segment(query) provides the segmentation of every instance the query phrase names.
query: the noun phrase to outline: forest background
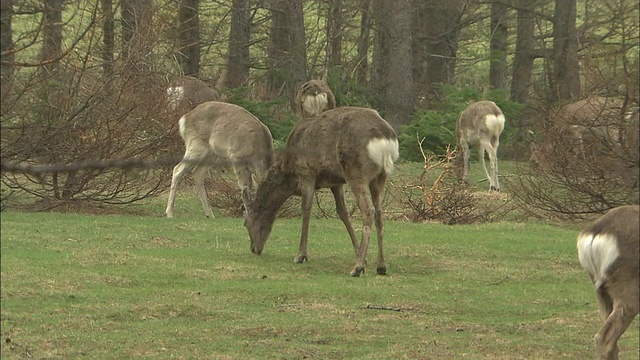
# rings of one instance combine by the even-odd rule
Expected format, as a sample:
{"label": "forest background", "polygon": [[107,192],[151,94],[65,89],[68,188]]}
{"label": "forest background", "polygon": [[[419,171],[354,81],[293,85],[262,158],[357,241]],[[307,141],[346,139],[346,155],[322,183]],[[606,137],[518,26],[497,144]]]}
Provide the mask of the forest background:
{"label": "forest background", "polygon": [[[112,204],[132,203],[165,192],[172,168],[184,149],[177,130],[177,116],[166,105],[165,88],[179,75],[197,76],[222,93],[226,101],[244,106],[269,126],[277,143],[281,144],[298,118],[293,103],[297,88],[310,78],[325,78],[336,96],[338,106],[360,106],[376,108],[399,133],[403,161],[423,161],[421,147],[428,154],[443,155],[447,144],[455,144],[454,129],[457,116],[472,100],[491,99],[506,113],[507,125],[501,140],[501,159],[527,161],[529,145],[553,117],[552,106],[595,94],[624,101],[624,113],[638,106],[639,4],[631,0],[467,0],[435,1],[331,0],[319,1],[255,0],[201,1],[105,0],[77,1],[51,0],[3,0],[1,4],[1,98],[3,208],[20,194],[30,194],[40,210],[71,201],[86,200]],[[533,178],[529,172],[519,181],[525,201],[570,215],[598,212],[622,203],[638,203],[638,145],[600,159]],[[575,179],[586,173],[594,174],[588,185]],[[557,193],[540,193],[550,182]],[[558,196],[572,204],[557,204]],[[416,139],[426,138],[420,147]],[[43,170],[39,165],[54,166]]]}

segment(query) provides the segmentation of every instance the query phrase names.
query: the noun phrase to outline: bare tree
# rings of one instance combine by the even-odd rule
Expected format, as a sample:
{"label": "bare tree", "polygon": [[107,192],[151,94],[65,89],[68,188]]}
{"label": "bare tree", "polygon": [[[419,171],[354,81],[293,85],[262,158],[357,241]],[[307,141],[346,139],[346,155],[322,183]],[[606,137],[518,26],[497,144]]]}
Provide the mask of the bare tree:
{"label": "bare tree", "polygon": [[43,43],[40,55],[40,61],[43,65],[39,69],[43,79],[56,76],[56,71],[58,68],[60,58],[62,54],[62,8],[63,0],[45,0],[43,10]]}
{"label": "bare tree", "polygon": [[115,44],[115,25],[113,9],[113,0],[101,0],[101,6],[103,18],[102,29],[103,27],[103,48],[102,46],[103,75],[105,83],[105,92],[111,92],[111,88],[114,80],[115,68],[114,58]]}
{"label": "bare tree", "polygon": [[519,0],[517,14],[517,33],[513,64],[511,91],[511,100],[523,103],[529,102],[530,94],[531,80],[533,65],[535,57],[535,39],[534,35],[535,23],[535,10],[537,6],[537,0]]}
{"label": "bare tree", "polygon": [[343,0],[329,0],[329,11],[327,25],[327,35],[328,40],[327,51],[328,65],[329,69],[341,65],[342,61],[342,40],[343,36],[342,32],[343,26],[342,11],[342,4]]}
{"label": "bare tree", "polygon": [[550,77],[551,93],[549,94],[552,101],[565,100],[575,100],[580,98],[580,82],[578,58],[577,51],[578,51],[576,21],[576,0],[556,0],[553,27],[553,72]]}
{"label": "bare tree", "polygon": [[13,64],[15,56],[14,56],[12,27],[13,13],[13,0],[5,0],[0,3],[0,62],[1,60],[0,69],[0,79],[3,83],[3,84],[11,79],[13,75]]}
{"label": "bare tree", "polygon": [[369,41],[372,20],[371,17],[371,0],[361,0],[360,13],[361,13],[360,30],[358,41],[357,54],[356,77],[358,85],[363,85],[367,84],[367,76],[369,65],[368,59]]}

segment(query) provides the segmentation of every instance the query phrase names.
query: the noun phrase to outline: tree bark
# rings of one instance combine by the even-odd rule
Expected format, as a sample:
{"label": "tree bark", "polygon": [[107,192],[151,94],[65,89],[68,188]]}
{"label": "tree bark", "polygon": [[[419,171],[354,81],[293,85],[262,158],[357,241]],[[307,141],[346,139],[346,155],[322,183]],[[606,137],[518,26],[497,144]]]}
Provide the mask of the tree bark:
{"label": "tree bark", "polygon": [[134,72],[142,73],[144,69],[151,66],[151,60],[149,56],[152,50],[148,38],[151,32],[150,26],[152,13],[152,7],[151,0],[121,0],[122,34],[122,58],[128,62]]}
{"label": "tree bark", "polygon": [[328,26],[327,25],[328,41],[328,65],[330,69],[341,65],[342,59],[342,28],[343,24],[342,15],[342,0],[330,0],[329,16],[327,20]]}
{"label": "tree bark", "polygon": [[44,79],[55,76],[58,68],[60,57],[62,53],[62,6],[63,0],[45,0],[43,11],[43,43],[40,55],[40,61],[42,65],[39,70]]}
{"label": "tree bark", "polygon": [[103,76],[105,87],[105,91],[110,92],[113,84],[114,76],[114,65],[115,37],[115,29],[113,9],[113,0],[101,0],[102,11],[103,15],[103,41],[102,53],[103,71]]}
{"label": "tree bark", "polygon": [[227,65],[227,73],[225,79],[225,86],[231,88],[235,88],[246,85],[249,77],[250,65],[250,56],[249,47],[251,30],[250,7],[250,0],[233,0],[231,12],[231,24]]}
{"label": "tree bark", "polygon": [[371,0],[362,0],[360,8],[361,17],[360,28],[360,34],[358,39],[357,54],[356,77],[357,84],[364,87],[367,83],[367,74],[369,66],[368,59],[369,41],[371,26]]}
{"label": "tree bark", "polygon": [[281,96],[283,92],[288,99],[292,110],[297,109],[295,98],[298,87],[304,83],[307,79],[306,42],[304,24],[304,16],[302,10],[302,2],[285,0],[272,0],[272,23],[269,50],[269,58],[270,68],[268,76],[268,82],[271,95],[275,97]]}
{"label": "tree bark", "polygon": [[513,66],[511,90],[511,100],[521,103],[527,103],[530,98],[530,90],[533,65],[535,57],[535,40],[534,36],[535,20],[535,16],[534,12],[537,5],[536,0],[521,0],[518,2],[517,19],[517,33]]}
{"label": "tree bark", "polygon": [[550,97],[552,101],[571,100],[576,100],[580,98],[580,87],[579,66],[577,54],[578,45],[577,41],[576,18],[576,0],[555,0],[555,6],[553,36],[553,73],[550,79],[551,91]]}
{"label": "tree bark", "polygon": [[[12,6],[13,2],[12,0],[2,0],[0,3],[0,52],[1,56],[0,75],[0,80],[3,82],[9,82],[13,75],[13,63],[15,57],[13,51],[12,26],[13,10]],[[4,91],[4,86],[2,86],[2,87]]]}
{"label": "tree bark", "polygon": [[489,74],[490,84],[490,88],[497,89],[506,88],[507,84],[507,52],[508,40],[507,7],[499,0],[491,3],[491,26],[490,55],[490,69]]}
{"label": "tree bark", "polygon": [[178,33],[178,51],[177,58],[184,75],[199,78],[200,62],[200,38],[199,15],[199,8],[200,0],[181,0],[178,12],[178,20],[179,24]]}

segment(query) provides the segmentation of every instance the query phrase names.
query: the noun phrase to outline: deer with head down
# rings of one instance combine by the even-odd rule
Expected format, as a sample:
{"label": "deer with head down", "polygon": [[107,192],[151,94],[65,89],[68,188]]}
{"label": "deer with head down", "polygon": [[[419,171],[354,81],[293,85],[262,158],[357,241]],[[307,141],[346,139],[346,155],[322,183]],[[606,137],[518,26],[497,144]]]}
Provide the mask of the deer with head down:
{"label": "deer with head down", "polygon": [[220,97],[219,93],[197,78],[189,76],[181,76],[172,82],[166,91],[170,109],[183,114],[193,109],[200,104],[209,101],[219,101]]}
{"label": "deer with head down", "polygon": [[326,82],[322,80],[315,80],[315,79],[307,82],[302,85],[299,90],[296,98],[301,116],[304,118],[308,118],[313,117],[327,110],[333,109],[336,107],[336,103],[334,95]]}
{"label": "deer with head down", "polygon": [[230,165],[234,172],[241,190],[243,204],[246,209],[259,182],[263,179],[268,168],[272,165],[274,156],[272,136],[268,128],[253,115],[245,109],[234,104],[219,102],[205,102],[181,117],[179,124],[180,134],[185,144],[185,154],[182,160],[174,167],[168,202],[166,210],[166,217],[172,218],[177,185],[187,171],[192,171],[197,192],[207,217],[214,218],[204,188],[204,179],[210,167]]}
{"label": "deer with head down", "polygon": [[[624,115],[624,101],[613,98],[591,95],[581,100],[565,104],[552,110],[550,115],[551,121],[545,129],[543,142],[539,145],[535,143],[531,143],[531,152],[530,163],[535,166],[541,165],[548,161],[552,160],[554,151],[569,152],[578,161],[585,161],[590,159],[592,155],[622,145],[626,142],[625,138],[629,128],[633,129],[635,126],[629,126],[632,113]],[[558,143],[569,146],[557,146]]]}
{"label": "deer with head down", "polygon": [[611,360],[618,359],[618,351],[617,341],[626,330],[639,312],[639,294],[640,290],[639,273],[640,252],[639,227],[640,205],[629,205],[615,208],[609,211],[579,234],[577,241],[579,260],[582,266],[587,272],[594,286],[599,304],[599,308],[604,324],[595,336],[597,358],[601,360]]}
{"label": "deer with head down", "polygon": [[[491,191],[500,191],[498,176],[498,160],[497,153],[499,145],[499,138],[505,126],[505,118],[500,108],[493,101],[478,101],[468,106],[459,116],[456,125],[456,134],[457,146],[462,156],[462,181],[468,182],[469,160],[470,155],[469,152],[469,146],[477,146],[479,151],[479,159],[484,169],[489,182]],[[484,156],[486,150],[490,163],[490,171],[487,171]]]}
{"label": "deer with head down", "polygon": [[[261,254],[271,231],[278,210],[291,195],[300,195],[302,199],[302,227],[299,250],[294,261],[298,264],[308,260],[307,244],[310,216],[314,193],[319,188],[330,188],[336,204],[336,211],[346,228],[356,254],[356,264],[351,272],[351,276],[359,276],[364,272],[369,241],[374,222],[377,230],[378,250],[377,274],[386,275],[386,265],[383,254],[383,234],[382,195],[387,179],[399,155],[398,142],[394,130],[374,109],[343,107],[324,112],[313,118],[300,120],[289,135],[283,152],[269,171],[267,178],[258,186],[254,199],[245,212],[245,225],[248,230],[251,242],[251,252]],[[362,239],[359,243],[349,218],[343,187],[346,183],[350,188],[362,215]]]}

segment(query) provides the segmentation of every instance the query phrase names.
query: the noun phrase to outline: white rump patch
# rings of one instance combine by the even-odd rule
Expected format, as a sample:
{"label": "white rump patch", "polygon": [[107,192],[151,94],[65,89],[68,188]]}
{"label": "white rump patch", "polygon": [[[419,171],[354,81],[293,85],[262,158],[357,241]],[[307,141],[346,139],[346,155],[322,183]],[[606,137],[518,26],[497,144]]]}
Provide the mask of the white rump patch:
{"label": "white rump patch", "polygon": [[184,115],[180,118],[179,123],[179,130],[180,134],[184,137],[185,129],[186,131],[185,125],[186,119],[186,115]]}
{"label": "white rump patch", "polygon": [[503,114],[500,114],[497,116],[493,114],[488,114],[486,115],[485,116],[485,124],[488,129],[494,134],[499,134],[503,131],[505,122],[505,118]]}
{"label": "white rump patch", "polygon": [[367,145],[369,156],[375,163],[384,169],[385,173],[389,174],[393,171],[394,163],[399,158],[399,147],[397,139],[376,138],[378,139],[371,139]]}
{"label": "white rump patch", "polygon": [[176,110],[178,107],[178,105],[182,100],[184,96],[184,87],[180,86],[176,86],[178,87],[171,87],[167,88],[167,96],[169,104],[169,106],[172,110]]}
{"label": "white rump patch", "polygon": [[307,95],[304,100],[302,104],[302,108],[308,113],[313,116],[320,114],[328,104],[327,95],[326,93],[321,93],[316,95]]}
{"label": "white rump patch", "polygon": [[594,235],[590,233],[581,233],[578,237],[577,247],[578,249],[579,260],[582,266],[592,277],[596,288],[597,288],[606,280],[609,267],[615,262],[619,255],[616,238],[614,235],[605,233]]}

